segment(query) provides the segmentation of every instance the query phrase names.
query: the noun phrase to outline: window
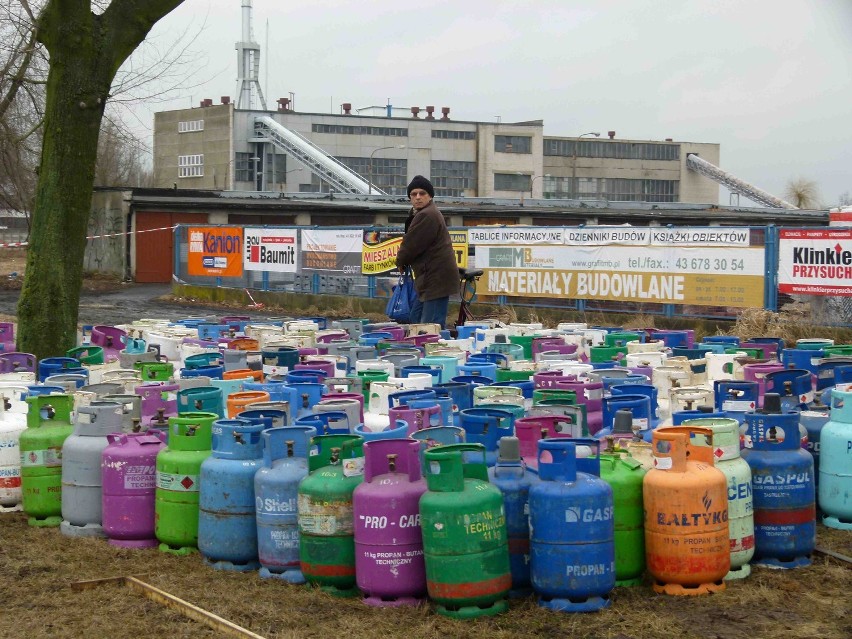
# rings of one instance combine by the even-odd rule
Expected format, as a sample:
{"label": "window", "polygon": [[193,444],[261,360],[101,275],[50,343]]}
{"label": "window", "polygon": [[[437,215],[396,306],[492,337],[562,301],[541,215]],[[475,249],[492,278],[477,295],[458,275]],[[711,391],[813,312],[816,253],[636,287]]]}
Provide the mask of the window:
{"label": "window", "polygon": [[438,139],[475,140],[475,131],[469,131],[446,130],[438,129],[433,129],[431,133],[432,137]]}
{"label": "window", "polygon": [[573,198],[584,199],[596,199],[614,201],[671,202],[679,202],[679,180],[663,180],[608,178],[577,178],[577,191],[575,195],[572,189],[570,177],[544,177],[544,198],[569,199]]}
{"label": "window", "polygon": [[655,160],[678,161],[680,156],[680,146],[676,144],[638,143],[581,139],[583,140],[544,139],[544,156],[554,156],[573,157],[576,151],[577,157],[621,159]]}
{"label": "window", "polygon": [[371,167],[370,158],[352,157],[337,157],[336,159],[360,175],[366,180],[370,180],[373,185],[386,193],[394,195],[406,195],[407,187],[407,159],[381,158],[373,157]]}
{"label": "window", "polygon": [[408,130],[403,128],[341,125],[331,124],[312,124],[312,132],[317,133],[343,134],[360,135],[371,135],[397,137],[408,137]]}
{"label": "window", "polygon": [[196,177],[200,177],[204,175],[203,166],[204,162],[204,158],[203,154],[197,154],[193,155],[186,155],[178,156],[178,178]]}
{"label": "window", "polygon": [[286,182],[286,155],[281,153],[266,153],[265,178],[268,187]]}
{"label": "window", "polygon": [[237,182],[252,182],[252,163],[253,154],[237,152],[235,155],[235,175],[234,180]]}
{"label": "window", "polygon": [[455,197],[461,197],[466,195],[465,191],[474,191],[470,195],[477,191],[476,162],[450,161],[433,160],[430,167],[431,181],[435,189],[436,196]]}
{"label": "window", "polygon": [[522,192],[530,190],[531,175],[494,173],[494,189],[497,191],[517,191]]}
{"label": "window", "polygon": [[528,136],[515,136],[495,135],[495,152],[531,154],[531,144],[532,138]]}
{"label": "window", "polygon": [[178,125],[178,132],[183,133],[200,131],[204,131],[204,120],[202,119],[200,120],[184,121],[180,121]]}

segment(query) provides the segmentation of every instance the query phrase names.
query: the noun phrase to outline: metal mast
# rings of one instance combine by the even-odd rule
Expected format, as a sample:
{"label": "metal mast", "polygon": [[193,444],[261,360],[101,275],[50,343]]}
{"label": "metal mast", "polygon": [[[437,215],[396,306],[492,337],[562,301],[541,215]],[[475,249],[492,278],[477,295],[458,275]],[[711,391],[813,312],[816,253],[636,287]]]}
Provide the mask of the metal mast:
{"label": "metal mast", "polygon": [[770,194],[757,187],[737,178],[713,164],[701,159],[698,155],[690,153],[686,159],[686,164],[689,169],[716,181],[735,193],[740,194],[753,201],[771,208],[798,209],[794,205]]}
{"label": "metal mast", "polygon": [[241,41],[237,42],[235,47],[238,53],[237,103],[235,107],[245,109],[254,109],[255,90],[259,101],[260,108],[266,110],[265,100],[261,88],[259,80],[260,48],[259,44],[253,41],[251,16],[252,8],[252,0],[241,0],[242,12],[242,36]]}

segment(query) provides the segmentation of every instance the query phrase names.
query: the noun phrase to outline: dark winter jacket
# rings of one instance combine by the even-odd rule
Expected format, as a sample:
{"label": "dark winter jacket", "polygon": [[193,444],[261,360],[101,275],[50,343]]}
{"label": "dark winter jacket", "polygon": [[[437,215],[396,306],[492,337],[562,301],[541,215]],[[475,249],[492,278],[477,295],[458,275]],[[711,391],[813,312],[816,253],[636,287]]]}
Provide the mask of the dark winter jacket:
{"label": "dark winter jacket", "polygon": [[449,296],[457,293],[459,289],[459,275],[450,237],[444,218],[432,201],[427,206],[418,211],[412,210],[406,222],[406,232],[396,257],[397,266],[401,269],[411,265],[415,276],[415,287],[420,301],[427,301]]}

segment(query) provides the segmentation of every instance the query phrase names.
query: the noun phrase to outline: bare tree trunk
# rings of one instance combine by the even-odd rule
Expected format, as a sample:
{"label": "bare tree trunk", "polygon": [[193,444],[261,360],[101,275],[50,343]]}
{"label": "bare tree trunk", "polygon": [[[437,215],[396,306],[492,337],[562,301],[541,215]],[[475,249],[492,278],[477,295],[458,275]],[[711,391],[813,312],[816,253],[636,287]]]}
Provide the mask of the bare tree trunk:
{"label": "bare tree trunk", "polygon": [[47,82],[43,145],[25,278],[18,309],[19,332],[18,345],[21,350],[43,357],[61,355],[75,343],[86,233],[90,211],[99,131],[111,84],[120,65],[142,41],[156,21],[180,4],[181,0],[116,0],[100,15],[93,14],[88,0],[50,0],[41,16],[39,36],[51,55]]}

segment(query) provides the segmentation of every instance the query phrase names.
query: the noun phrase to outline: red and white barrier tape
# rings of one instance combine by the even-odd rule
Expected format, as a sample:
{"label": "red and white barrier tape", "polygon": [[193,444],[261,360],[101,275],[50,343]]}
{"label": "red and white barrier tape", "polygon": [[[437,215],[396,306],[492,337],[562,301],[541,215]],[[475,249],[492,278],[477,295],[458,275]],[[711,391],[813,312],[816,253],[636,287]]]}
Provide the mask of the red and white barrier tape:
{"label": "red and white barrier tape", "polygon": [[[174,226],[140,230],[130,232],[116,233],[91,236],[87,236],[86,239],[88,240],[129,235],[133,233],[142,233],[175,229],[178,225],[172,225]],[[28,246],[30,242],[15,242],[11,243],[0,243],[0,248],[19,248]]]}

